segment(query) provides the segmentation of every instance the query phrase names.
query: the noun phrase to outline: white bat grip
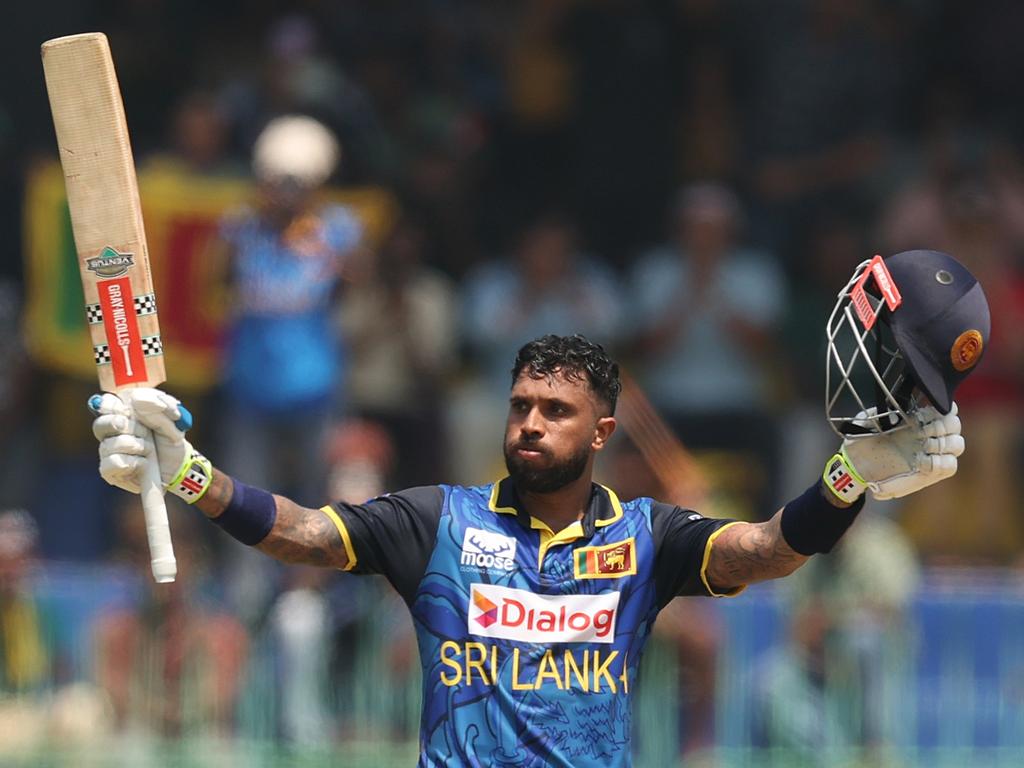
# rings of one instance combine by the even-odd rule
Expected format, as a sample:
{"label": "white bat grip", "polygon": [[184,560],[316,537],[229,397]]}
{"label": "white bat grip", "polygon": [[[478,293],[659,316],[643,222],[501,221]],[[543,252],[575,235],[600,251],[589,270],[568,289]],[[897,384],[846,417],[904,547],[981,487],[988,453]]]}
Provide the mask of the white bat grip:
{"label": "white bat grip", "polygon": [[176,575],[176,563],[171,540],[163,489],[158,462],[154,452],[145,464],[146,469],[141,481],[141,498],[145,516],[147,533],[151,555],[151,565],[154,578],[157,583],[174,582]]}

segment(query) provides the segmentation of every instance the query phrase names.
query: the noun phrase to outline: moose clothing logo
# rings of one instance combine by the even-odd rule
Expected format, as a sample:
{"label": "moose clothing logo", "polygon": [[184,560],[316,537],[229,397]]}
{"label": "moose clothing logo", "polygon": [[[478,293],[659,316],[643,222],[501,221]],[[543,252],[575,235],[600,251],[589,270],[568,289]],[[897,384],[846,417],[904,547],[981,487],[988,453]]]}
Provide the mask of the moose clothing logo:
{"label": "moose clothing logo", "polygon": [[486,584],[473,583],[471,587],[470,602],[473,608],[467,613],[468,631],[474,635],[535,643],[579,642],[584,643],[612,643],[615,638],[615,624],[620,596],[620,592],[580,595],[540,595],[529,591]]}
{"label": "moose clothing logo", "polygon": [[517,540],[512,537],[473,527],[467,527],[464,535],[460,560],[460,565],[472,568],[504,571],[508,572],[514,569]]}
{"label": "moose clothing logo", "polygon": [[635,554],[635,538],[632,538],[606,545],[593,547],[581,547],[574,552],[574,575],[576,579],[617,578],[637,573]]}

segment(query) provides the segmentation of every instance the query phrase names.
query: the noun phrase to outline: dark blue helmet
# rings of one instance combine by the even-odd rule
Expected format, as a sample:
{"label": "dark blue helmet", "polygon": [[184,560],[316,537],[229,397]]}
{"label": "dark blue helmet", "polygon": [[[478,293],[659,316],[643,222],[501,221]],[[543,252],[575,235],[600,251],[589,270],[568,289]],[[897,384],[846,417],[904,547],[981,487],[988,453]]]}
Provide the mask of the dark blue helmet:
{"label": "dark blue helmet", "polygon": [[988,344],[990,329],[990,315],[987,300],[979,282],[965,267],[949,255],[938,251],[916,250],[895,254],[884,261],[903,298],[903,302],[894,310],[883,313],[882,322],[888,322],[898,346],[917,385],[942,414],[949,413],[955,389],[978,364]]}
{"label": "dark blue helmet", "polygon": [[913,250],[861,263],[839,296],[827,326],[829,344],[826,377],[826,413],[830,424],[841,434],[885,431],[905,422],[908,412],[919,406],[923,395],[943,415],[951,411],[955,389],[974,370],[988,345],[990,325],[988,304],[980,284],[965,267],[948,254],[930,250]]}

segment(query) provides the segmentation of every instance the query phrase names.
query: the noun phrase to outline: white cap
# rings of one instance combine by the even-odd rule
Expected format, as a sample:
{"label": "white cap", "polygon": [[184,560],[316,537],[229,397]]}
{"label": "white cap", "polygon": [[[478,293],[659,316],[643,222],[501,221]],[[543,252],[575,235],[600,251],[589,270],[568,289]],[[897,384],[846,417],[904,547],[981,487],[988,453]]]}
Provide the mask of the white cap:
{"label": "white cap", "polygon": [[331,176],[340,158],[340,147],[332,132],[321,123],[311,117],[298,115],[289,115],[272,119],[260,134],[254,145],[252,165],[255,174],[260,180],[271,181],[290,178],[306,186],[313,187],[322,184]]}

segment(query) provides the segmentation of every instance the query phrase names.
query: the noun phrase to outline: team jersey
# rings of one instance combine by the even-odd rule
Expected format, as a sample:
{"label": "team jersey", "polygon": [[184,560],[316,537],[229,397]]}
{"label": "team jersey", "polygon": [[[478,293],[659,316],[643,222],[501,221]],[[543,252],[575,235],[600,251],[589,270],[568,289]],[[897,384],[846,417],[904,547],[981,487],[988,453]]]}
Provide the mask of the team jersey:
{"label": "team jersey", "polygon": [[643,648],[659,610],[677,595],[715,595],[704,570],[714,539],[731,521],[707,519],[696,513],[642,497],[622,504],[612,491],[595,483],[584,518],[557,532],[522,511],[513,484],[507,479],[484,487],[430,486],[391,494],[360,505],[336,504],[325,508],[341,529],[352,572],[384,574],[409,605],[415,625],[423,673],[423,696],[419,766],[605,767],[630,765],[631,697]]}

